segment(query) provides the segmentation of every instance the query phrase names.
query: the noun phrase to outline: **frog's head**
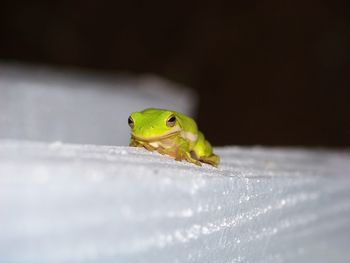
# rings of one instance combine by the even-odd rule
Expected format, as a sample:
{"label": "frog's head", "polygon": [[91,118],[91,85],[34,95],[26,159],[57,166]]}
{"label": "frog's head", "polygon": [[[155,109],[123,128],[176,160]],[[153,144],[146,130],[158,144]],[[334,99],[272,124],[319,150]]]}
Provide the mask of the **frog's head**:
{"label": "frog's head", "polygon": [[181,131],[181,128],[175,112],[168,110],[151,108],[143,110],[142,112],[134,112],[130,115],[128,119],[128,123],[131,128],[131,132],[133,136],[141,140],[151,140],[165,137],[170,136],[177,133]]}

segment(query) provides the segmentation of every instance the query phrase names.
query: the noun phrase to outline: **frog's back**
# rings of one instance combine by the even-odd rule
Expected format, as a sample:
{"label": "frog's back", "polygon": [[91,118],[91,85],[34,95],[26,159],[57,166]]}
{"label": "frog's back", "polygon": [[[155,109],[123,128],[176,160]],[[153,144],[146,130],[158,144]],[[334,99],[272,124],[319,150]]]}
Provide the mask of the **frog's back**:
{"label": "frog's back", "polygon": [[181,126],[184,131],[189,132],[190,132],[196,135],[198,132],[198,128],[196,122],[190,117],[186,115],[179,112],[176,112],[174,111],[175,116],[179,119],[180,123]]}

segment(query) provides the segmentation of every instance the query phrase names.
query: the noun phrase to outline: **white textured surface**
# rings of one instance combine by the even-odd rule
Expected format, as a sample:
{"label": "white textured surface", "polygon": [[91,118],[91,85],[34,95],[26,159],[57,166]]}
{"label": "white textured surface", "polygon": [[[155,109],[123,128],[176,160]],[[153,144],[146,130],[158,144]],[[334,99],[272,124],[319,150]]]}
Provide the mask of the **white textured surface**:
{"label": "white textured surface", "polygon": [[15,65],[11,66],[0,64],[0,138],[20,139],[46,141],[61,141],[73,143],[81,143],[115,145],[124,145],[128,141],[129,128],[127,124],[127,118],[132,111],[141,110],[148,107],[165,107],[189,114],[193,113],[196,105],[195,96],[191,91],[168,81],[152,76],[145,76],[139,77],[124,75],[112,76],[86,72],[51,70],[47,68],[29,67]]}
{"label": "white textured surface", "polygon": [[7,141],[0,141],[0,262],[152,262],[300,262],[350,262],[350,153],[318,151],[229,147],[216,149],[224,161],[218,170],[205,164],[202,168],[185,162],[181,163],[155,153],[151,153],[139,148],[51,144]]}

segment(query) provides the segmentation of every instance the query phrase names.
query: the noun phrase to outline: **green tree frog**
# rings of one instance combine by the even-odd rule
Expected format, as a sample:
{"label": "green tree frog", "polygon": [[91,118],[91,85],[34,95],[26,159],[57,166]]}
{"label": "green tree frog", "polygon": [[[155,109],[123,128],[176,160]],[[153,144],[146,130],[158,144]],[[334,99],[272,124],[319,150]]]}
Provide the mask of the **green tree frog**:
{"label": "green tree frog", "polygon": [[128,123],[131,128],[131,133],[130,146],[139,147],[143,147],[151,151],[157,151],[162,154],[168,155],[180,161],[183,160],[193,163],[200,166],[202,161],[216,167],[219,165],[220,160],[219,156],[215,155],[213,152],[211,144],[206,140],[203,134],[198,130],[196,122],[191,118],[181,113],[172,110],[152,108],[148,108],[140,112],[133,112],[128,119]]}

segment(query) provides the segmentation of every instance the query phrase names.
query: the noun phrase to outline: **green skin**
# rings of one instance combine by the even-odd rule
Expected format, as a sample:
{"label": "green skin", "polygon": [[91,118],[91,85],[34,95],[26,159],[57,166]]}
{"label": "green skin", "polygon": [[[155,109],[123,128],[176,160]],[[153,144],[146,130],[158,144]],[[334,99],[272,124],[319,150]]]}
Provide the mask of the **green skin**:
{"label": "green skin", "polygon": [[[149,108],[139,112],[133,112],[130,116],[131,124],[131,133],[130,146],[139,147],[143,147],[151,151],[158,151],[159,153],[168,155],[173,157],[177,160],[186,160],[197,165],[201,165],[201,162],[210,164],[216,167],[219,165],[220,160],[219,156],[215,155],[209,142],[205,139],[203,134],[198,129],[195,121],[191,118],[178,112],[164,109]],[[174,121],[170,122],[170,117],[175,117]]]}

